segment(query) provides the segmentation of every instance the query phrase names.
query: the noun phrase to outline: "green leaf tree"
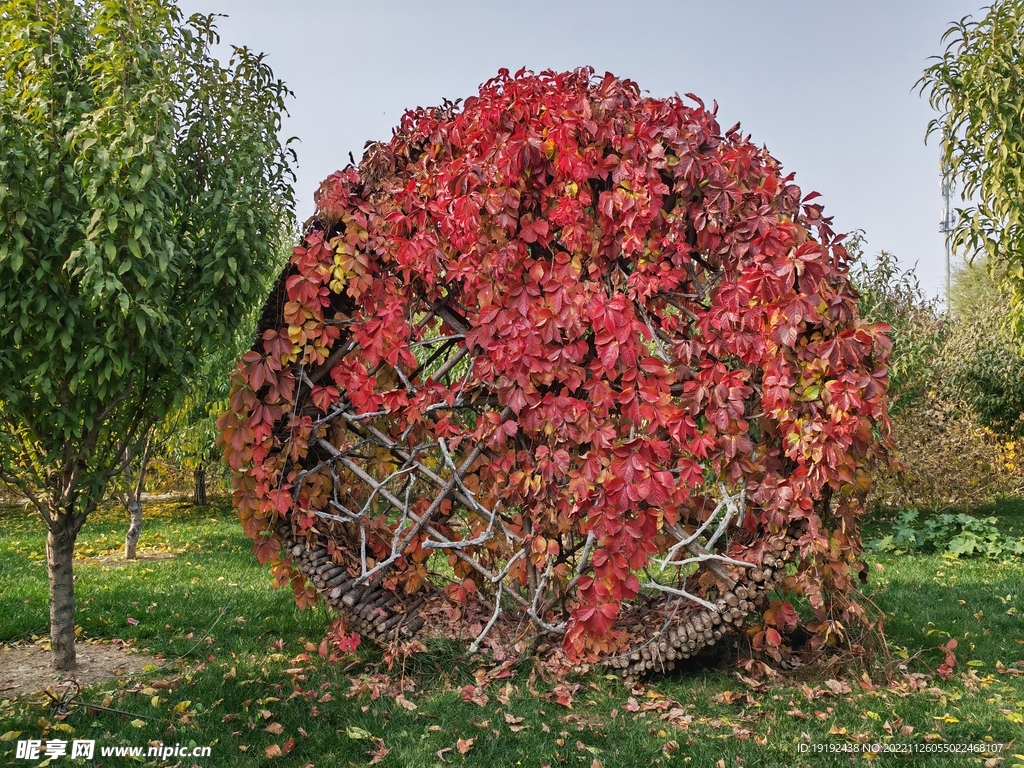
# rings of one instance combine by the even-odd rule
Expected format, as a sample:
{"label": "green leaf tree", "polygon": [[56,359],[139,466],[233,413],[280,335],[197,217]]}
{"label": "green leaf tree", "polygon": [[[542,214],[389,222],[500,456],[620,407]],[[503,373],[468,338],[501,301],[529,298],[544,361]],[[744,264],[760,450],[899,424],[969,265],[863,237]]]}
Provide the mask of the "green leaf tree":
{"label": "green leaf tree", "polygon": [[928,390],[937,386],[939,364],[945,341],[946,329],[935,302],[924,294],[914,268],[904,270],[892,253],[883,250],[870,261],[864,254],[862,236],[856,234],[845,243],[853,261],[851,280],[859,294],[858,306],[862,317],[871,322],[887,323],[893,348],[890,360],[888,393],[890,413],[897,415],[905,408],[919,401]]}
{"label": "green leaf tree", "polygon": [[951,288],[951,307],[954,317],[942,354],[945,373],[942,377],[942,388],[950,399],[963,405],[975,416],[980,424],[999,434],[1015,438],[1024,437],[1024,363],[1019,340],[1015,338],[1009,326],[1007,310],[1011,299],[1000,269],[990,268],[984,263],[963,266],[954,273]]}
{"label": "green leaf tree", "polygon": [[257,53],[237,47],[226,65],[213,58],[209,47],[219,41],[211,15],[184,19],[170,0],[6,0],[0,8],[0,411],[0,476],[27,496],[47,527],[51,638],[56,669],[75,667],[72,561],[76,536],[113,479],[142,448],[145,435],[174,405],[210,350],[224,346],[253,305],[259,305],[269,276],[275,271],[281,232],[291,226],[293,152],[277,138],[288,90]]}
{"label": "green leaf tree", "polygon": [[1018,331],[1024,330],[1022,307],[1024,296],[1024,87],[1024,0],[999,0],[988,7],[980,21],[967,16],[952,25],[942,39],[949,42],[944,53],[927,68],[918,84],[940,114],[928,126],[928,136],[939,134],[942,144],[942,158],[950,180],[956,184],[968,205],[959,209],[951,236],[952,247],[972,259],[979,254],[987,257],[992,268],[1008,267],[1006,275],[1015,296]]}

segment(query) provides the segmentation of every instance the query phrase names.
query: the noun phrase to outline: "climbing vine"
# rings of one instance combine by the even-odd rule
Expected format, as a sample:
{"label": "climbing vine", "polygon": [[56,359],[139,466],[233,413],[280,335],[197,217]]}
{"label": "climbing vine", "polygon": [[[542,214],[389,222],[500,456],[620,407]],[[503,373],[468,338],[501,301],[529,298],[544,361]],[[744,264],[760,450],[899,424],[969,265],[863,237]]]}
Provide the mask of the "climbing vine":
{"label": "climbing vine", "polygon": [[[407,112],[389,142],[370,145],[360,164],[330,175],[316,194],[317,210],[264,312],[260,336],[234,373],[230,410],[219,421],[223,451],[234,472],[234,502],[257,557],[293,588],[300,605],[332,594],[366,632],[387,633],[424,610],[480,645],[525,621],[577,658],[627,653],[651,635],[630,616],[653,610],[669,624],[697,611],[710,612],[709,639],[740,594],[736,625],[754,608],[755,643],[778,652],[797,617],[785,595],[799,592],[809,600],[814,648],[841,641],[862,614],[853,583],[865,574],[857,525],[872,468],[889,446],[886,391],[889,344],[883,328],[859,320],[845,250],[811,193],[805,197],[777,161],[734,128],[724,131],[699,98],[645,98],[633,82],[583,69],[564,73],[501,72],[467,101]],[[767,594],[744,584],[772,585],[781,597],[767,606]],[[796,570],[788,576],[781,556],[791,553]]]}

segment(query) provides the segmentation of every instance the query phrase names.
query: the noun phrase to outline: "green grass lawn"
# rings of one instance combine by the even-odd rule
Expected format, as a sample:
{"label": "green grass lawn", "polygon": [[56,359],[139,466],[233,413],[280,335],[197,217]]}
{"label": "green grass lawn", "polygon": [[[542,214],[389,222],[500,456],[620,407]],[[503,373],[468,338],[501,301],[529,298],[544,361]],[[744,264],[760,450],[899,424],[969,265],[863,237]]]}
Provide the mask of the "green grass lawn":
{"label": "green grass lawn", "polygon": [[[1002,766],[1024,765],[1024,675],[1011,672],[1024,666],[1024,566],[1019,559],[958,561],[939,556],[873,556],[868,590],[887,617],[886,636],[896,669],[889,685],[876,668],[866,677],[852,664],[814,675],[802,670],[752,688],[724,664],[718,669],[694,669],[632,691],[598,669],[578,677],[557,692],[525,663],[508,669],[509,676],[487,681],[483,707],[463,699],[462,687],[476,683],[496,663],[464,658],[458,648],[440,645],[389,670],[379,651],[363,648],[350,661],[332,665],[310,651],[334,618],[325,609],[297,610],[288,591],[274,591],[267,571],[258,566],[229,506],[221,500],[204,510],[179,501],[149,504],[142,553],[165,556],[125,565],[118,557],[127,520],[119,509],[103,509],[90,519],[79,538],[76,583],[82,638],[126,640],[169,663],[187,652],[186,660],[125,681],[112,680],[84,692],[84,700],[131,714],[79,708],[59,722],[40,700],[0,700],[0,764],[31,765],[15,756],[16,739],[95,739],[98,746],[169,744],[211,746],[209,758],[96,758],[88,764],[346,766],[376,762],[383,766],[481,765],[496,766],[665,766],[928,765],[984,765],[986,757],[908,753],[876,757],[847,751],[862,743],[905,744],[920,750],[964,743],[1008,743]],[[0,508],[0,642],[31,641],[49,631],[43,526],[29,509]],[[1024,501],[1013,500],[977,512],[996,514],[1015,535],[1024,534]],[[932,674],[944,657],[938,646],[956,638],[958,663],[949,681]],[[867,527],[870,536],[885,528],[880,518]]]}

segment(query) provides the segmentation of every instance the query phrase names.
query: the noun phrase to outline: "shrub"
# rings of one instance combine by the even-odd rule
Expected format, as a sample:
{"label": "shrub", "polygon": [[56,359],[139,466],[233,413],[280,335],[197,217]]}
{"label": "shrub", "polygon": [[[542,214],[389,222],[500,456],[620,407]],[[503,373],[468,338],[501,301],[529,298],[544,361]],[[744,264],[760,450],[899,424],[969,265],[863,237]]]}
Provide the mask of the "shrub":
{"label": "shrub", "polygon": [[[508,603],[573,654],[608,653],[636,643],[647,647],[656,624],[637,611],[664,610],[665,627],[678,615],[681,649],[711,640],[748,611],[770,578],[785,579],[784,559],[797,548],[798,572],[788,583],[811,601],[815,647],[838,641],[862,613],[853,600],[860,546],[856,527],[869,466],[885,452],[888,419],[884,405],[888,340],[858,315],[847,275],[847,253],[821,212],[768,154],[733,129],[724,132],[699,100],[645,98],[631,81],[579,72],[501,74],[465,103],[407,113],[389,144],[370,146],[360,166],[337,172],[319,190],[316,213],[264,314],[263,335],[235,376],[230,412],[220,420],[226,456],[237,473],[235,500],[257,555],[306,603],[317,596],[305,578],[330,572],[359,618],[378,617],[393,595],[419,595],[443,587],[448,606],[429,601],[426,609],[477,636],[476,648]],[[335,560],[302,570],[317,549]],[[364,605],[360,584],[384,591]],[[777,647],[781,634],[770,626],[762,636]]]}
{"label": "shrub", "polygon": [[981,518],[966,514],[940,514],[929,516],[922,520],[917,509],[907,509],[900,512],[895,523],[893,533],[868,542],[867,547],[877,551],[900,553],[931,552],[945,554],[954,558],[979,555],[992,558],[1024,554],[1024,540],[1002,534],[997,527],[997,518],[992,516]]}

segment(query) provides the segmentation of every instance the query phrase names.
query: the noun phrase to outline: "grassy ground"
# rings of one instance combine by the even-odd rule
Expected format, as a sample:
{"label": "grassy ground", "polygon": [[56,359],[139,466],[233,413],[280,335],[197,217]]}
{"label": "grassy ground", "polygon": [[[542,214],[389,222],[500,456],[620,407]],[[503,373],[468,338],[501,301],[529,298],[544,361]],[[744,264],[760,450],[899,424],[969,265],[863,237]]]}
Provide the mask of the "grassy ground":
{"label": "grassy ground", "polygon": [[[1024,676],[1012,670],[1024,666],[1024,565],[1020,561],[954,560],[936,556],[871,556],[873,600],[887,615],[887,637],[897,668],[892,684],[849,666],[812,676],[794,674],[753,687],[728,669],[696,669],[631,692],[615,679],[595,670],[556,690],[521,665],[485,685],[486,703],[463,700],[462,687],[479,683],[491,663],[464,659],[455,648],[439,646],[390,671],[378,651],[362,649],[350,662],[332,665],[311,652],[333,618],[321,608],[299,612],[287,591],[273,591],[268,574],[256,565],[232,512],[223,501],[201,511],[178,501],[149,506],[142,552],[165,557],[125,565],[118,557],[126,520],[120,510],[103,510],[88,522],[79,539],[76,585],[83,638],[124,639],[169,661],[188,652],[187,660],[126,682],[109,681],[85,692],[83,699],[131,714],[80,708],[59,722],[41,702],[0,700],[0,764],[29,765],[15,756],[16,739],[95,739],[99,746],[166,744],[211,746],[210,758],[135,759],[145,764],[326,766],[379,764],[383,766],[479,765],[500,766],[742,766],[844,765],[866,761],[879,765],[985,765],[985,757],[908,753],[878,757],[841,751],[862,743],[904,744],[920,750],[965,743],[1008,743],[1002,766],[1024,765]],[[43,526],[27,509],[0,509],[0,642],[32,641],[48,631]],[[1017,536],[1024,532],[1024,501],[1003,502],[995,512]],[[958,663],[949,681],[932,674],[945,655],[937,648],[956,638]],[[90,764],[129,765],[132,757],[98,757]]]}

